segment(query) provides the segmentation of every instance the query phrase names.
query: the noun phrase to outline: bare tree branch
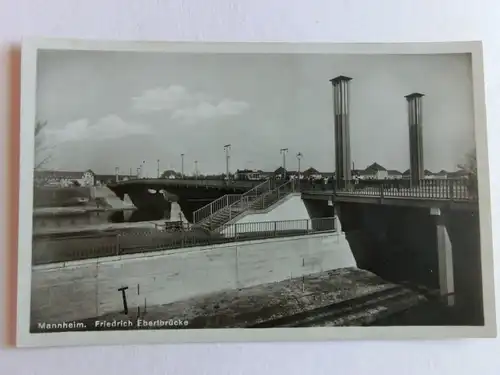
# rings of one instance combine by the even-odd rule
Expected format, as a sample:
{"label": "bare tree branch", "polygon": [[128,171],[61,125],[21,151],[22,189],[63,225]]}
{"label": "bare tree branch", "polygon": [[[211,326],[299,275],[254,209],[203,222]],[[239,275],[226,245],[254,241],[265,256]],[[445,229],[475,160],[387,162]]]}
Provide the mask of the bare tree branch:
{"label": "bare tree branch", "polygon": [[[49,146],[45,144],[43,137],[43,131],[47,125],[47,121],[40,121],[36,120],[34,131],[35,139],[35,165],[34,170],[37,171],[41,169],[51,158],[52,154],[45,155],[48,151],[53,149],[56,146]],[[37,179],[38,183],[45,183],[48,179],[48,177],[41,180]]]}

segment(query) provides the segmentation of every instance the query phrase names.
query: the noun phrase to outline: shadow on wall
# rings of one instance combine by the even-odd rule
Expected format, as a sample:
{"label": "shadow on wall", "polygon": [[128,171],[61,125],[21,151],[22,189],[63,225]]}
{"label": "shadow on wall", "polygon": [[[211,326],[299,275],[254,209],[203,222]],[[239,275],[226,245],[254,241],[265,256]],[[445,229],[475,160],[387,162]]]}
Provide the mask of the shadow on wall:
{"label": "shadow on wall", "polygon": [[339,203],[341,223],[359,267],[370,271],[389,281],[398,282],[406,281],[426,286],[430,288],[439,288],[437,245],[437,233],[434,219],[426,208],[388,206],[351,203]]}

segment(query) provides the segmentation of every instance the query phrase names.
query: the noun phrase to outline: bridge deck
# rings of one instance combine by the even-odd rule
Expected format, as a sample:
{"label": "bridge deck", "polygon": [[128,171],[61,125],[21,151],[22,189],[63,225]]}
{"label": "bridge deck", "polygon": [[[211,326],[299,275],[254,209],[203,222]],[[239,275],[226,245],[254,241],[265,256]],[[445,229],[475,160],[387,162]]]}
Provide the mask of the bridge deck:
{"label": "bridge deck", "polygon": [[328,200],[340,202],[375,204],[381,204],[403,206],[426,207],[450,207],[458,209],[468,209],[477,204],[477,200],[470,196],[465,188],[444,191],[440,189],[424,188],[403,189],[389,188],[385,189],[371,188],[366,189],[347,191],[349,190],[334,191],[333,189],[325,190],[308,190],[302,191],[302,198],[307,199]]}
{"label": "bridge deck", "polygon": [[133,185],[152,187],[156,186],[161,187],[189,187],[212,188],[247,188],[249,189],[258,184],[262,183],[264,181],[229,181],[221,180],[195,179],[191,180],[173,179],[136,179],[130,180],[110,183],[108,187],[123,186],[135,186]]}

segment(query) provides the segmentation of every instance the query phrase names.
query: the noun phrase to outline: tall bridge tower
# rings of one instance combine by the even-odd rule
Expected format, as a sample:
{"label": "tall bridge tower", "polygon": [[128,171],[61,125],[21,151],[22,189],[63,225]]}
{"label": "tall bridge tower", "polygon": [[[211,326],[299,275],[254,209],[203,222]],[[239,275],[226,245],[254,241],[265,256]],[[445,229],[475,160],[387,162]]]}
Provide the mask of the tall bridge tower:
{"label": "tall bridge tower", "polygon": [[412,185],[418,185],[419,181],[425,177],[424,161],[423,156],[422,118],[422,98],[424,95],[420,93],[413,93],[404,97],[407,99],[408,105],[409,138],[410,154],[410,176]]}
{"label": "tall bridge tower", "polygon": [[330,80],[333,86],[333,90],[335,133],[335,179],[337,188],[343,188],[351,179],[352,169],[350,139],[349,103],[349,84],[352,78],[344,76],[339,76]]}

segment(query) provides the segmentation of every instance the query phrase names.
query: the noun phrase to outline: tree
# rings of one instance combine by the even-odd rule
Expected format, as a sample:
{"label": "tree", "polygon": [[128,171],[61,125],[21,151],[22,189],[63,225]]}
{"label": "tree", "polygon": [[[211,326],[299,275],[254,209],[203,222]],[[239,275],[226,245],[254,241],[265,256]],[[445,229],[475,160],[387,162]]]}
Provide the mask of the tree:
{"label": "tree", "polygon": [[466,154],[465,159],[466,160],[464,164],[460,164],[457,166],[459,170],[465,172],[467,179],[468,191],[472,196],[477,197],[478,191],[477,163],[476,149],[475,149]]}
{"label": "tree", "polygon": [[48,152],[50,148],[45,142],[43,130],[47,127],[47,121],[36,121],[35,126],[34,132],[35,138],[35,170],[39,170],[50,160],[51,156]]}
{"label": "tree", "polygon": [[458,164],[458,168],[463,171],[466,172],[467,176],[477,178],[477,161],[476,154],[475,150],[472,150],[472,151],[466,154],[465,158],[466,160],[464,164]]}

